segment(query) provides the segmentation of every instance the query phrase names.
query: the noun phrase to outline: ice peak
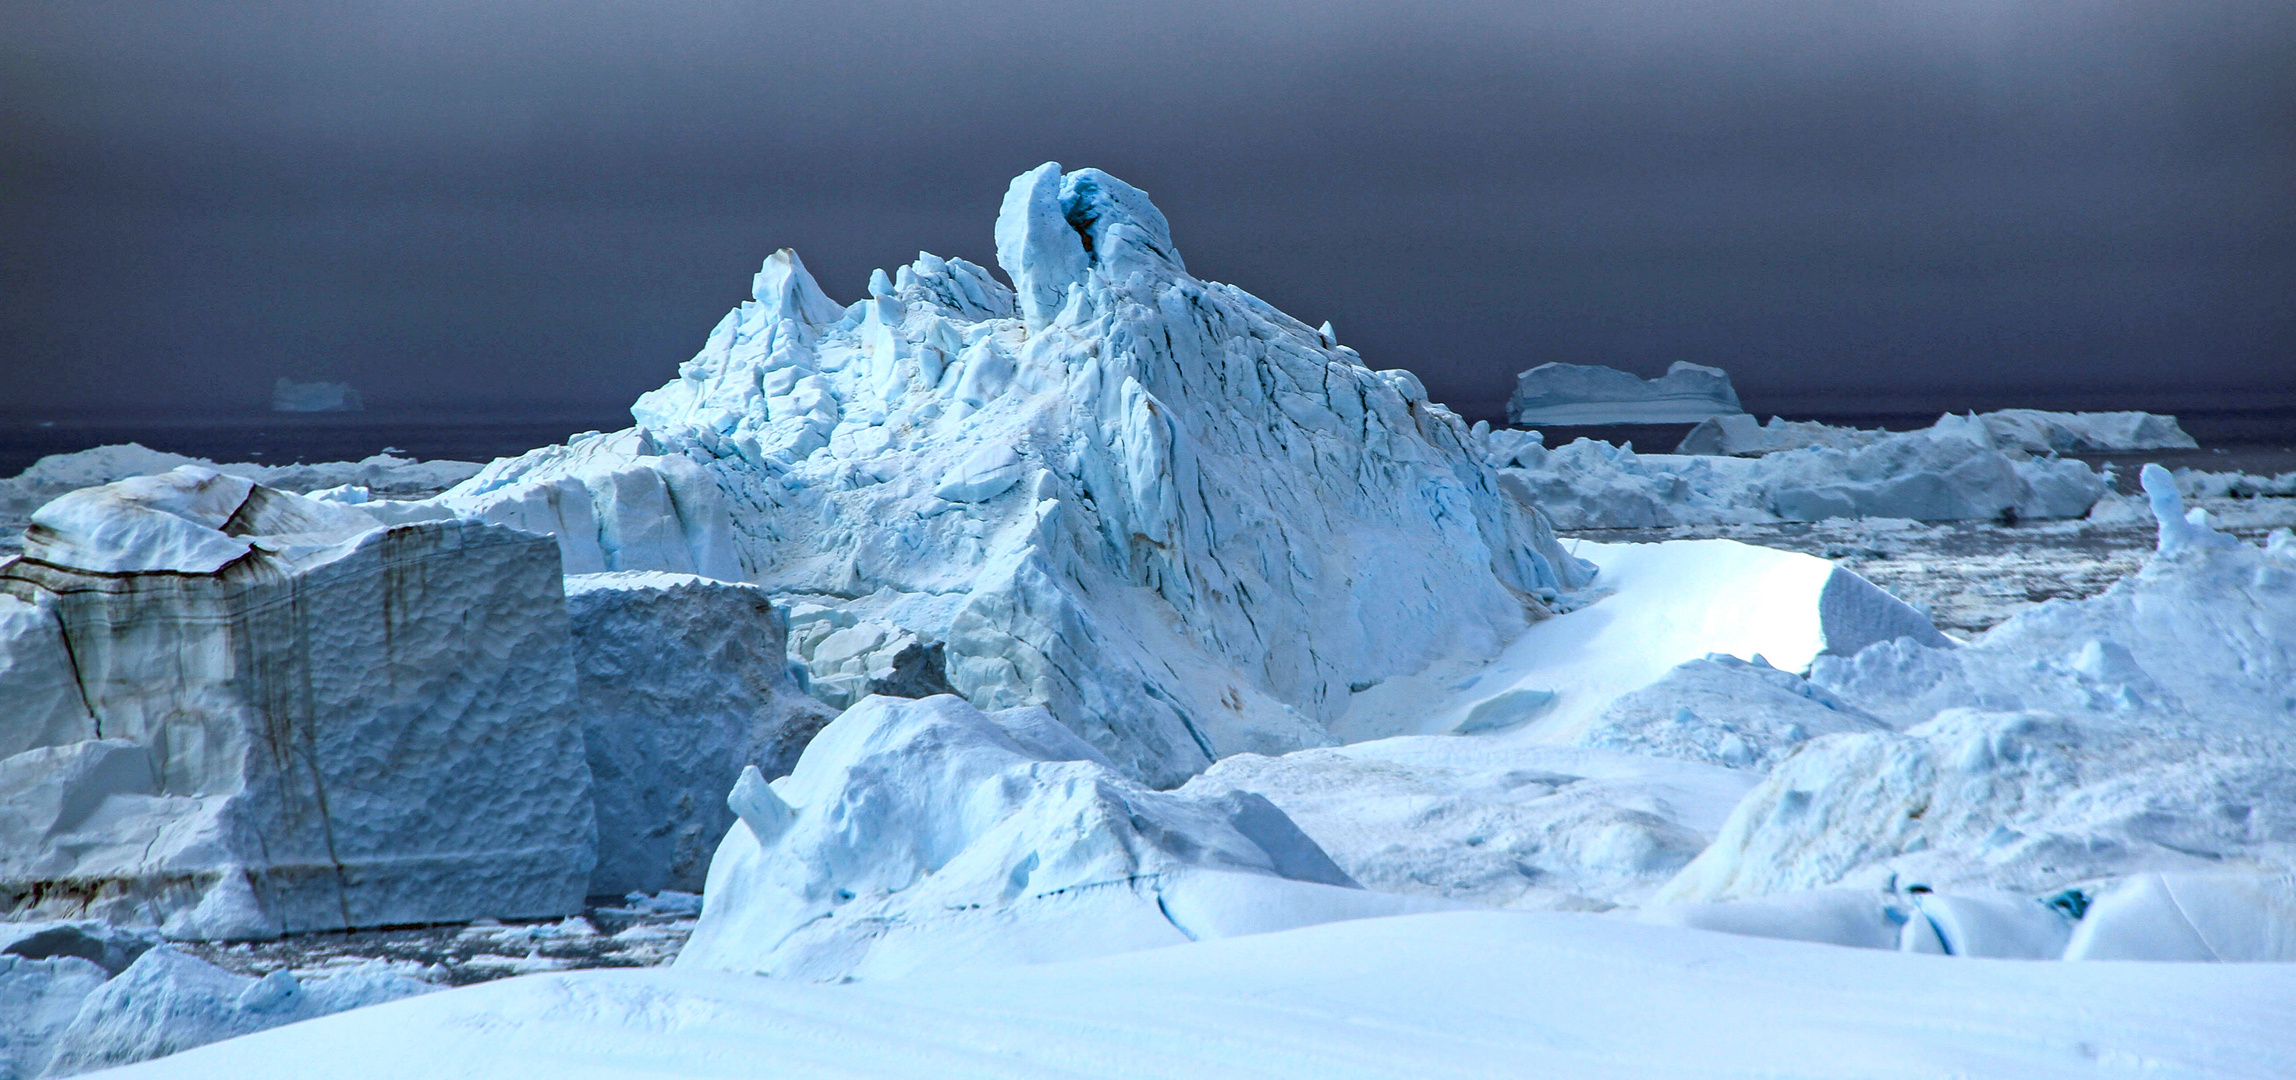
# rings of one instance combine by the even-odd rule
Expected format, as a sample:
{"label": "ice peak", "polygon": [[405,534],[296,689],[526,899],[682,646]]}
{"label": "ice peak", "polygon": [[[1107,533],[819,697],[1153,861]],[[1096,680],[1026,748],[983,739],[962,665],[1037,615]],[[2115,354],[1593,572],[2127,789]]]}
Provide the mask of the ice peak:
{"label": "ice peak", "polygon": [[2158,524],[2158,552],[2166,554],[2189,548],[2232,546],[2238,542],[2236,538],[2217,531],[2209,525],[2205,512],[2197,509],[2188,514],[2173,476],[2167,469],[2156,463],[2146,463],[2140,473],[2140,481]]}
{"label": "ice peak", "polygon": [[813,325],[822,325],[838,321],[844,314],[844,308],[828,298],[793,249],[783,248],[769,256],[753,280],[753,296],[766,310],[767,318],[792,320]]}
{"label": "ice peak", "polygon": [[1057,162],[1048,162],[1015,178],[1008,190],[996,226],[997,260],[1014,282],[1024,323],[1033,331],[1053,321],[1065,305],[1069,289],[1097,267],[1114,281],[1139,271],[1158,276],[1186,275],[1186,268],[1171,239],[1168,221],[1143,191],[1100,170],[1087,168],[1063,175]]}
{"label": "ice peak", "polygon": [[1059,162],[1047,162],[1015,178],[1008,188],[995,225],[997,260],[1013,283],[1024,324],[1033,331],[1047,325],[1060,310],[1070,284],[1080,281],[1090,263],[1080,235],[1061,210],[1061,175]]}

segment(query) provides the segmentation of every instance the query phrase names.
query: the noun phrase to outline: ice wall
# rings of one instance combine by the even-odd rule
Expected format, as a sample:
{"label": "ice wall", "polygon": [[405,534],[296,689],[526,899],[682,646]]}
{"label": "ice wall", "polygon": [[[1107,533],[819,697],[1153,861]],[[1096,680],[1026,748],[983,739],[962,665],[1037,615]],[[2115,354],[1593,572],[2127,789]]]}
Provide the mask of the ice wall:
{"label": "ice wall", "polygon": [[292,495],[199,467],[71,493],[35,513],[23,557],[0,564],[0,848],[0,913],[91,916],[161,926],[177,937],[251,937],[301,930],[577,911],[594,857],[594,832],[559,567],[548,539],[477,523],[438,520],[390,527],[356,509]]}

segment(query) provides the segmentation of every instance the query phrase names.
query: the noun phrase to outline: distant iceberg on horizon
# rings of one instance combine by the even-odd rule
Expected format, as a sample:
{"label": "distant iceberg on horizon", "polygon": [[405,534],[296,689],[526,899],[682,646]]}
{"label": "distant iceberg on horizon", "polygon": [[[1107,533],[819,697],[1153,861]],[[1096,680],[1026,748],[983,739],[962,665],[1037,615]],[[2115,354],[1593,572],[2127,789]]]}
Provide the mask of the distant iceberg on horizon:
{"label": "distant iceberg on horizon", "polygon": [[1676,361],[1661,377],[1646,380],[1624,371],[1597,365],[1546,363],[1520,373],[1508,406],[1508,418],[1515,426],[1695,423],[1744,411],[1724,369]]}
{"label": "distant iceberg on horizon", "polygon": [[291,413],[337,412],[360,412],[365,410],[359,390],[347,383],[322,382],[296,382],[282,375],[274,383],[271,411]]}

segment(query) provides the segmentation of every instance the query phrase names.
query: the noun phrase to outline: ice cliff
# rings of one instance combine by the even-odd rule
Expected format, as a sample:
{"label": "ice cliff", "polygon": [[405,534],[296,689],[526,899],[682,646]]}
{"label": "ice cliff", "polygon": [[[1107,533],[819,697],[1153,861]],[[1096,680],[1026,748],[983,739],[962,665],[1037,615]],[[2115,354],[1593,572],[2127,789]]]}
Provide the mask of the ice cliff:
{"label": "ice cliff", "polygon": [[22,556],[0,567],[0,911],[19,917],[46,912],[159,924],[178,937],[248,937],[298,930],[573,910],[582,902],[595,836],[559,573],[549,540],[476,523],[437,520],[389,527],[354,508],[305,498],[195,466],[66,495],[35,513]]}
{"label": "ice cliff", "polygon": [[1506,412],[1516,426],[1692,423],[1744,412],[1725,370],[1677,361],[1663,376],[1648,380],[1604,366],[1546,363],[1520,373]]}
{"label": "ice cliff", "polygon": [[1466,426],[1403,371],[1372,371],[1348,348],[1239,289],[1190,276],[1162,215],[1144,193],[1102,172],[1044,165],[1014,180],[996,222],[997,253],[1013,290],[970,262],[929,256],[871,280],[868,297],[845,308],[828,299],[793,252],[777,252],[675,380],[633,405],[637,427],[498,462],[436,501],[458,514],[556,534],[569,572],[658,569],[753,581],[788,602],[835,610],[842,651],[869,637],[851,672],[888,671],[902,650],[941,648],[948,686],[987,710],[1042,705],[1129,774],[1167,786],[1236,751],[1278,752],[1325,743],[1355,684],[1417,670],[1439,657],[1492,653],[1592,573],[1557,547],[1539,513],[1503,493]]}

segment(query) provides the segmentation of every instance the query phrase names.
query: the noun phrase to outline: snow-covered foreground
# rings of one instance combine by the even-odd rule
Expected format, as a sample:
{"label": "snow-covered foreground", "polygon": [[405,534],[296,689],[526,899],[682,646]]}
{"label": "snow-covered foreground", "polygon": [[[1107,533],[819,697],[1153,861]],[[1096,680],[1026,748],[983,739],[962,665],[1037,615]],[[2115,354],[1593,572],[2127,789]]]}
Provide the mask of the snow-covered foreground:
{"label": "snow-covered foreground", "polygon": [[370,1008],[221,1043],[115,1073],[123,1077],[700,1077],[776,1075],[921,1077],[1098,1076],[1164,1077],[1711,1076],[1824,1077],[2130,1075],[2177,1077],[2282,1077],[2296,1056],[2296,965],[2059,964],[1956,959],[1735,937],[1570,913],[1462,912],[1363,920],[1054,965],[842,985],[816,985],[681,970],[603,971],[524,977]]}

